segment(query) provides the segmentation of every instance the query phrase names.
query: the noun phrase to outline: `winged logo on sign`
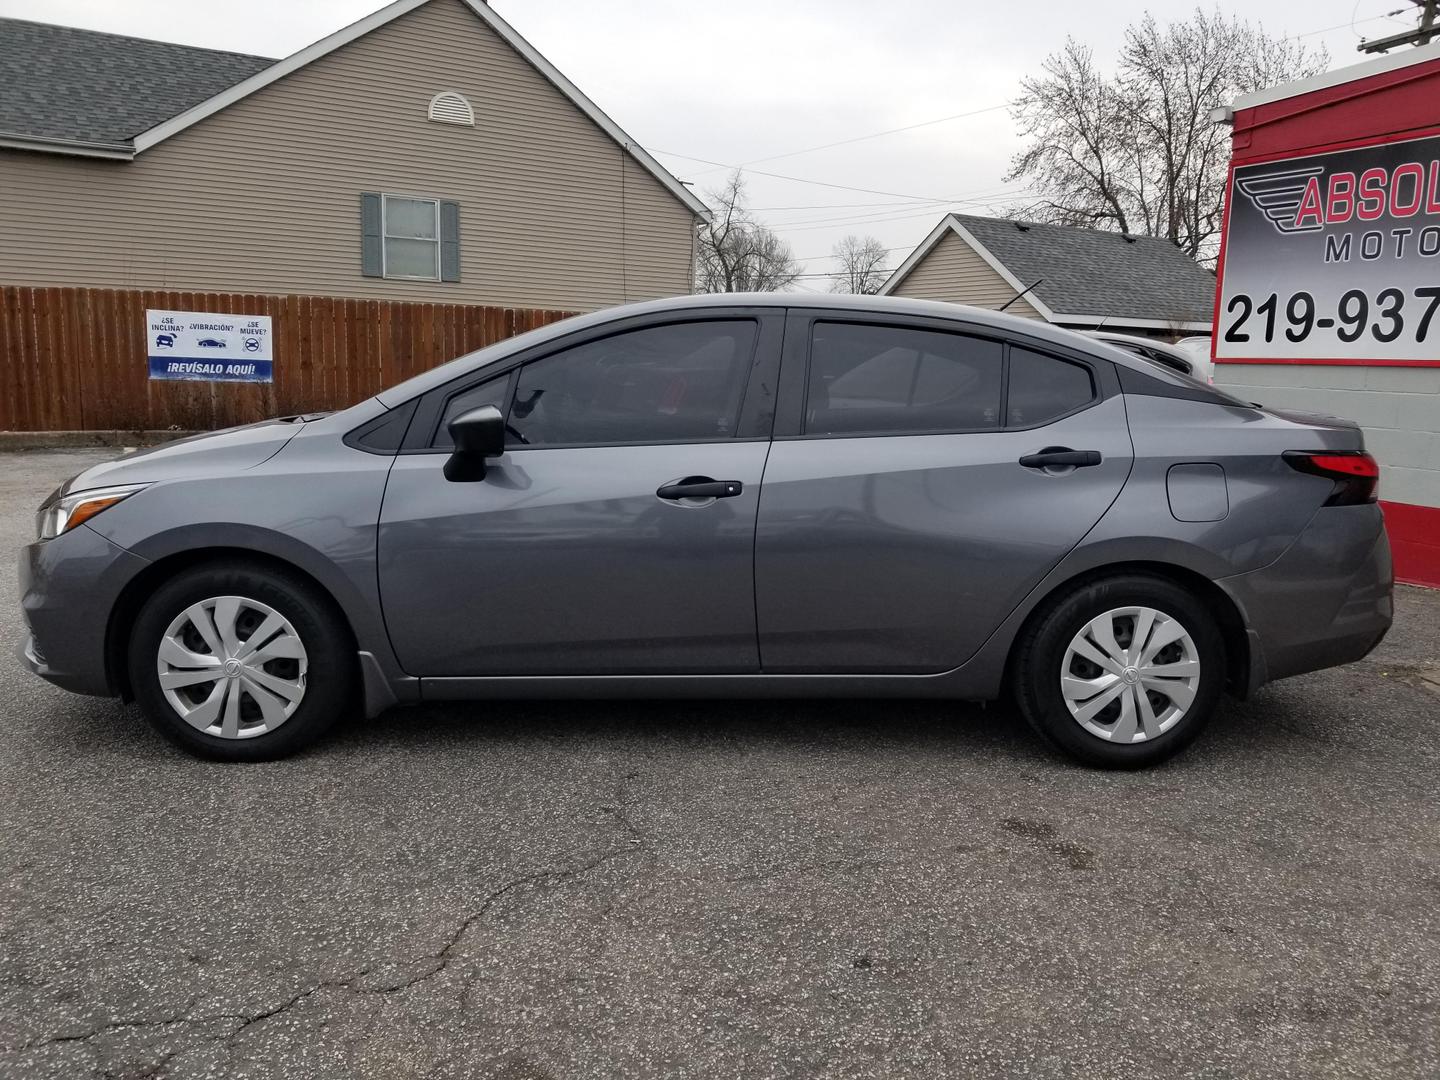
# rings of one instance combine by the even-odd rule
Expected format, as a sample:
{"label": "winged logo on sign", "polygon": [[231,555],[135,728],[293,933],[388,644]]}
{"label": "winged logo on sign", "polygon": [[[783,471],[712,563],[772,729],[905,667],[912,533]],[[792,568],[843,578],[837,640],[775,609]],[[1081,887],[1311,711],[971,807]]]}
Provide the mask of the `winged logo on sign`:
{"label": "winged logo on sign", "polygon": [[1236,186],[1247,198],[1272,224],[1281,233],[1322,231],[1322,224],[1297,225],[1296,219],[1308,181],[1324,172],[1324,165],[1267,173],[1261,175],[1236,179]]}

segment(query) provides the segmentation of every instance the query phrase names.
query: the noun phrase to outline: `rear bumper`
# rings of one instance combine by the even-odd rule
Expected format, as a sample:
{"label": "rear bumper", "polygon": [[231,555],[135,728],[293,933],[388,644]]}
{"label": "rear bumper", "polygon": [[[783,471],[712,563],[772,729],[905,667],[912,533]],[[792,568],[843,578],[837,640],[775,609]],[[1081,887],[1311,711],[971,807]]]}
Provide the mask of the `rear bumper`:
{"label": "rear bumper", "polygon": [[1323,507],[1290,549],[1266,568],[1218,581],[1240,608],[1248,625],[1251,650],[1248,689],[1253,690],[1268,681],[1360,660],[1379,644],[1393,623],[1393,571],[1390,546],[1378,506]]}
{"label": "rear bumper", "polygon": [[32,544],[22,550],[19,565],[19,581],[22,610],[28,633],[19,650],[20,659],[33,673],[71,692],[96,695],[115,694],[106,665],[106,643],[110,616],[123,589],[148,562],[109,541],[84,524],[52,540]]}

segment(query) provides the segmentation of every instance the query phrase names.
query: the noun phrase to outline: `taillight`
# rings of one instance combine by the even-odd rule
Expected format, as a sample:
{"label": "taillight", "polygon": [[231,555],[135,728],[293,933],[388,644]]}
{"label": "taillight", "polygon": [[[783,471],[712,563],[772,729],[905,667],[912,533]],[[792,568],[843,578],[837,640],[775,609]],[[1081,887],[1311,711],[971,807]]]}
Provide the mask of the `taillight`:
{"label": "taillight", "polygon": [[1367,452],[1321,452],[1287,451],[1283,456],[1287,463],[1297,471],[1330,479],[1335,482],[1335,487],[1323,505],[1329,506],[1358,505],[1377,501],[1378,495],[1379,465]]}

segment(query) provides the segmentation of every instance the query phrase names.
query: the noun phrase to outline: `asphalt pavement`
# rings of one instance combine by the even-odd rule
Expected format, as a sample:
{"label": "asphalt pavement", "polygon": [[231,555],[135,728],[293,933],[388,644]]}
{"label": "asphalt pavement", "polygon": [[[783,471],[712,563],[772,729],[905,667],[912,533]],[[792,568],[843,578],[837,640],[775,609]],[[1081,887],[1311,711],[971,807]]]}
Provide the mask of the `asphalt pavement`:
{"label": "asphalt pavement", "polygon": [[[1440,1074],[1440,593],[1401,587],[1396,628],[1368,661],[1272,685],[1247,704],[1230,702],[1197,745],[1167,765],[1131,775],[1093,771],[1053,757],[1007,710],[912,702],[540,702],[415,708],[345,723],[321,747],[288,762],[232,767],[189,759],[151,733],[132,706],[69,695],[26,674],[12,654],[20,629],[13,573],[0,588],[0,1077],[251,1077],[356,1078],[795,1077],[1433,1077]],[[58,481],[104,455],[90,451],[0,454],[0,545],[11,552],[31,538],[34,507]]]}

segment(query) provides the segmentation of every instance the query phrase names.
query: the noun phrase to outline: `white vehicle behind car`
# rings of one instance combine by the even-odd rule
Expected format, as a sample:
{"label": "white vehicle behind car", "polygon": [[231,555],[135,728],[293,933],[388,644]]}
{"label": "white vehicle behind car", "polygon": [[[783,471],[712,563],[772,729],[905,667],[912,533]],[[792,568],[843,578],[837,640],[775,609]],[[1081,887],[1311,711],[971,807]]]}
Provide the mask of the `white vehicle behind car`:
{"label": "white vehicle behind car", "polygon": [[1193,375],[1202,381],[1213,384],[1213,363],[1211,358],[1212,340],[1210,335],[1196,335],[1180,339],[1175,345],[1192,356],[1195,367]]}

